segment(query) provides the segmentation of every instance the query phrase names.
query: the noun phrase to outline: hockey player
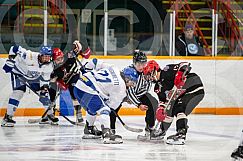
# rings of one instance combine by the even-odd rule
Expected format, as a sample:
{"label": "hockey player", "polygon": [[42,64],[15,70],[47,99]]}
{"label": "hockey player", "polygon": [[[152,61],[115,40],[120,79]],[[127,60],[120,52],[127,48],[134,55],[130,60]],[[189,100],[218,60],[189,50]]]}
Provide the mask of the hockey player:
{"label": "hockey player", "polygon": [[[176,117],[176,129],[177,133],[168,137],[166,143],[171,144],[185,144],[186,135],[188,127],[187,124],[187,117],[199,103],[203,99],[204,95],[204,90],[202,82],[199,76],[195,73],[190,73],[191,68],[187,62],[176,64],[171,64],[167,65],[164,69],[160,69],[160,68],[156,61],[152,60],[146,64],[143,72],[147,79],[153,80],[155,83],[154,91],[156,92],[159,98],[160,103],[160,107],[157,109],[156,116],[159,121],[163,121],[160,124],[160,129],[152,135],[163,137],[170,126],[172,122],[174,117]],[[173,96],[172,102],[166,102]],[[174,96],[172,93],[172,89],[176,90]],[[169,103],[169,107],[165,105]]]}
{"label": "hockey player", "polygon": [[[158,106],[158,102],[156,98],[154,97],[149,93],[148,93],[151,88],[152,83],[150,80],[146,80],[143,73],[143,69],[147,62],[147,57],[145,53],[138,50],[135,50],[133,54],[133,63],[130,67],[135,69],[136,70],[139,77],[136,85],[137,86],[128,88],[127,93],[127,100],[136,106],[142,111],[146,111],[146,115],[145,120],[146,124],[145,131],[145,136],[139,135],[137,139],[142,140],[150,138],[150,134],[153,130],[153,129],[155,122],[155,113]],[[116,116],[112,112],[111,115],[111,129],[115,129]],[[117,114],[121,106],[121,104],[116,110]],[[151,139],[155,139],[157,138],[153,138]],[[112,131],[115,132],[115,130]]]}
{"label": "hockey player", "polygon": [[[50,86],[51,84],[50,93],[51,100],[54,106],[55,104],[55,99],[56,95],[57,85],[63,90],[67,90],[68,89],[70,93],[76,113],[77,122],[81,123],[82,121],[83,123],[83,119],[81,111],[81,107],[78,102],[74,96],[73,90],[74,86],[80,77],[80,66],[77,62],[77,56],[80,55],[84,58],[87,59],[89,58],[91,52],[89,47],[87,47],[87,49],[82,51],[83,48],[80,42],[76,40],[76,41],[73,42],[73,51],[69,52],[70,53],[65,54],[58,48],[54,48],[53,51],[53,56],[52,56],[54,63],[54,70],[51,75],[51,79]],[[43,120],[42,118],[42,122],[46,121],[45,117]]]}
{"label": "hockey player", "polygon": [[[50,75],[53,69],[53,64],[51,61],[52,52],[51,47],[45,46],[41,47],[40,52],[33,52],[24,48],[20,46],[11,46],[9,53],[9,57],[3,67],[6,73],[11,73],[11,79],[13,91],[9,99],[7,110],[2,122],[1,126],[8,126],[13,127],[16,122],[12,119],[21,99],[26,91],[26,83],[30,86],[33,91],[39,92],[40,98],[39,96],[39,100],[43,105],[43,106],[47,108],[49,106],[50,102],[48,88],[49,81],[50,79]],[[55,123],[58,122],[58,118],[54,117],[52,108],[50,109],[47,114],[49,120]]]}
{"label": "hockey player", "polygon": [[[84,131],[84,135],[83,138],[98,138],[102,135],[104,143],[114,143],[112,144],[123,143],[121,135],[116,135],[112,133],[109,127],[110,126],[109,115],[112,109],[116,109],[122,101],[126,95],[126,87],[134,86],[137,80],[138,76],[136,71],[132,68],[125,68],[121,73],[116,67],[110,66],[111,67],[104,68],[97,71],[96,70],[88,72],[81,77],[76,84],[74,88],[74,95],[78,100],[81,106],[85,108],[87,112],[86,119],[86,123]],[[94,124],[96,118],[96,114],[100,114],[100,118],[101,126],[102,131],[97,130]]]}

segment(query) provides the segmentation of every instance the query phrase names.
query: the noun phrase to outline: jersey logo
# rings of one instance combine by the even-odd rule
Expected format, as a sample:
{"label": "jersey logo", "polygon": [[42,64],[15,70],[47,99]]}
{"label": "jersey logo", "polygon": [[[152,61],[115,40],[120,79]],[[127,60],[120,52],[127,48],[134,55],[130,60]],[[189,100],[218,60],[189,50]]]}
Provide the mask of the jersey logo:
{"label": "jersey logo", "polygon": [[97,72],[98,76],[97,74],[98,77],[94,76],[94,77],[96,80],[96,81],[104,83],[104,82],[107,83],[111,82],[111,79],[107,78],[109,74],[106,70],[99,70],[101,71]]}
{"label": "jersey logo", "polygon": [[86,82],[88,82],[88,79],[86,77],[82,76],[81,75],[81,79]]}

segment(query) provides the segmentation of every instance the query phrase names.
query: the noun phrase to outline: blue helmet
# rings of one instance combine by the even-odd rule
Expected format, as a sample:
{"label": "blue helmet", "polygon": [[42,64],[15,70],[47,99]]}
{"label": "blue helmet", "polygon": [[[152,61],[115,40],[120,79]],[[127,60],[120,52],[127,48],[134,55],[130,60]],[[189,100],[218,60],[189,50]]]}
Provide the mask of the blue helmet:
{"label": "blue helmet", "polygon": [[40,49],[40,54],[43,55],[47,55],[52,56],[52,48],[49,46],[42,46]]}
{"label": "blue helmet", "polygon": [[130,67],[127,67],[123,69],[122,72],[123,77],[128,80],[135,82],[137,82],[139,76],[137,72],[134,68]]}

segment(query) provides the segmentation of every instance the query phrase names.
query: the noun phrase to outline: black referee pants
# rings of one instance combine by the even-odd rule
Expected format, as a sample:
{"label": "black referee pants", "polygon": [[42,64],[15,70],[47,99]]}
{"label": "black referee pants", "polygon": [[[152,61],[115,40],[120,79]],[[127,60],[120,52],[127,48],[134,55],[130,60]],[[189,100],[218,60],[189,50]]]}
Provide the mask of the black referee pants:
{"label": "black referee pants", "polygon": [[[143,104],[148,106],[148,111],[147,109],[146,114],[145,121],[147,126],[152,127],[155,125],[155,114],[158,107],[158,103],[157,99],[150,94],[148,93],[146,93],[146,94],[139,98],[139,99],[141,102]],[[111,129],[115,129],[116,117],[114,113],[112,111],[110,114],[110,127]],[[120,109],[122,105],[121,105],[115,110],[118,114],[118,112]]]}

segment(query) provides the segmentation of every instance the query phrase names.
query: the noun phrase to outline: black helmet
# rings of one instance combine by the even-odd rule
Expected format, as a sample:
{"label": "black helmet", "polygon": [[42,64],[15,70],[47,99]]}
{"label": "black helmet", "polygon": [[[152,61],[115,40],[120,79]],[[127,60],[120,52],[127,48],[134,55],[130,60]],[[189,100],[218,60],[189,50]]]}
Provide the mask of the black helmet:
{"label": "black helmet", "polygon": [[138,50],[135,50],[133,54],[133,62],[134,64],[138,62],[145,63],[147,62],[147,58],[146,54]]}

